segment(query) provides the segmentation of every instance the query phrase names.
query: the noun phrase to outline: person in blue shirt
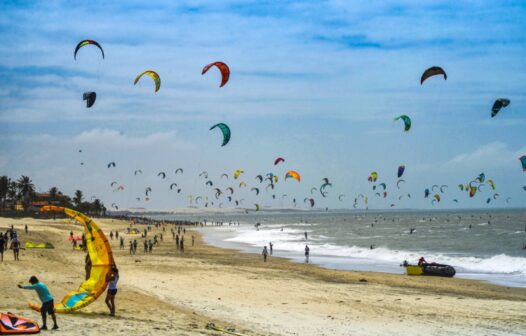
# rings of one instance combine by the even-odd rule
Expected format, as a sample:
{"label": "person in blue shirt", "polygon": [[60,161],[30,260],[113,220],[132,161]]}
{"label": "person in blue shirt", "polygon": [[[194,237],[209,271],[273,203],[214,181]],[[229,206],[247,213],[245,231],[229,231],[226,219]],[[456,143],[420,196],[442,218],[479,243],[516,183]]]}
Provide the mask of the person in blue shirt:
{"label": "person in blue shirt", "polygon": [[53,298],[47,286],[43,283],[38,280],[36,276],[32,276],[29,280],[31,285],[26,286],[18,285],[19,288],[26,289],[31,289],[36,291],[42,303],[41,309],[40,310],[43,321],[43,325],[40,330],[47,330],[47,314],[50,314],[52,318],[54,323],[53,330],[59,329],[56,320],[56,316],[54,310],[54,303]]}

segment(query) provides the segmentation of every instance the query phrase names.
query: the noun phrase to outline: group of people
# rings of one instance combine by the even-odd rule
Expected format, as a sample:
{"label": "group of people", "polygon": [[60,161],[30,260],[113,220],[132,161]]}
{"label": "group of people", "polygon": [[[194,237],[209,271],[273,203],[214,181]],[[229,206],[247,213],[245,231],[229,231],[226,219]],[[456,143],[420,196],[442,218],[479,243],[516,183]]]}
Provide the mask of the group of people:
{"label": "group of people", "polygon": [[[4,233],[0,233],[0,261],[3,262],[4,253],[7,249],[11,249],[13,252],[15,261],[19,261],[19,252],[21,248],[21,242],[18,237],[17,232],[12,224],[11,227]],[[29,226],[25,225],[25,229],[26,235],[28,232],[28,227]]]}
{"label": "group of people", "polygon": [[[266,262],[269,255],[273,255],[273,251],[274,245],[272,242],[269,242],[269,249],[267,249],[267,246],[264,246],[262,251],[263,261]],[[305,262],[309,264],[310,248],[308,245],[305,245],[305,250],[304,248],[305,254]]]}
{"label": "group of people", "polygon": [[[36,276],[31,276],[29,280],[30,285],[18,285],[18,288],[30,290],[35,290],[42,304],[40,308],[40,312],[42,317],[42,323],[41,330],[47,330],[47,315],[51,315],[53,322],[52,330],[56,330],[60,327],[58,327],[56,315],[54,307],[54,299],[47,285],[39,280]],[[105,302],[110,311],[110,316],[115,316],[116,309],[115,302],[115,297],[117,293],[117,284],[119,280],[119,269],[114,265],[106,275],[106,279],[108,283],[108,288]]]}

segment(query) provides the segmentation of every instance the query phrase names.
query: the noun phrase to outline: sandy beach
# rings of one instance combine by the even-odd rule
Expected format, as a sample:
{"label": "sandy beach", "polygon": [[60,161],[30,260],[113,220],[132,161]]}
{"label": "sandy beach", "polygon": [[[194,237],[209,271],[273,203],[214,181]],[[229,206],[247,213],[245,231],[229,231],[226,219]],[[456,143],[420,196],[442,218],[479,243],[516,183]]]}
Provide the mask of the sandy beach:
{"label": "sandy beach", "polygon": [[[60,330],[52,334],[99,335],[140,335],[145,334],[166,335],[220,335],[224,333],[206,330],[208,321],[223,327],[234,327],[237,333],[249,335],[526,335],[526,289],[497,286],[478,281],[359,272],[327,270],[314,265],[299,264],[273,256],[265,264],[260,256],[204,245],[200,233],[187,227],[185,254],[177,252],[167,224],[164,240],[151,254],[143,254],[140,235],[124,235],[126,248],[120,251],[117,239],[111,241],[115,258],[121,274],[117,299],[117,317],[110,317],[103,296],[93,304],[76,313],[58,315]],[[13,223],[22,241],[51,242],[56,249],[40,250],[22,250],[19,262],[15,262],[9,249],[4,255],[4,262],[0,263],[0,312],[9,311],[41,322],[39,314],[27,308],[27,303],[39,301],[35,293],[17,288],[16,284],[25,284],[31,275],[36,275],[48,285],[56,300],[60,300],[69,291],[77,288],[84,276],[84,253],[73,250],[67,238],[70,231],[81,235],[82,227],[65,219],[49,220],[0,218],[0,231],[4,232]],[[129,222],[107,219],[96,219],[105,233],[118,230],[121,235],[129,226]],[[138,254],[129,256],[128,239],[137,239],[139,243]],[[160,234],[163,230],[153,228],[149,235]],[[196,237],[196,246],[191,247],[191,234]],[[23,228],[26,223],[29,227],[29,235],[25,234]]]}

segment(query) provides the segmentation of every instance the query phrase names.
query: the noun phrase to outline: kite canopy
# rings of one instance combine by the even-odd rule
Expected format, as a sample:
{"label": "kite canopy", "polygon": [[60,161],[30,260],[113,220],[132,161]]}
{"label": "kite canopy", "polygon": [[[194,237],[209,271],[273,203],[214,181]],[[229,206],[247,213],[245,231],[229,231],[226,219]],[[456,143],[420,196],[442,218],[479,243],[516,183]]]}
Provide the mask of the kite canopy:
{"label": "kite canopy", "polygon": [[[63,212],[67,215],[83,225],[87,249],[92,266],[89,278],[83,282],[77,290],[71,292],[63,298],[60,303],[55,304],[55,311],[58,313],[69,313],[80,309],[90,304],[94,301],[105,291],[108,284],[107,275],[115,265],[112,253],[111,247],[104,233],[92,219],[81,213],[67,208],[52,206],[45,206],[41,208],[42,212],[54,211]],[[40,305],[34,304],[29,304],[31,308],[38,311],[40,310]]]}
{"label": "kite canopy", "polygon": [[226,64],[222,62],[214,62],[205,66],[202,71],[202,75],[204,75],[212,66],[216,66],[220,71],[222,77],[220,87],[222,87],[228,82],[230,74],[230,70],[227,64]]}
{"label": "kite canopy", "polygon": [[160,88],[161,84],[161,80],[159,75],[154,71],[150,70],[146,70],[137,76],[134,81],[134,85],[136,85],[143,75],[146,75],[150,77],[154,80],[155,86],[155,92],[157,92]]}
{"label": "kite canopy", "polygon": [[523,171],[526,171],[526,155],[524,155],[520,157],[519,160],[520,160],[522,165]]}
{"label": "kite canopy", "polygon": [[234,179],[236,179],[243,173],[245,172],[241,169],[237,169],[234,173]]}
{"label": "kite canopy", "polygon": [[403,120],[404,124],[404,131],[406,132],[410,130],[411,126],[411,119],[406,115],[402,115],[400,116],[395,118],[394,120],[397,121],[401,119]]}
{"label": "kite canopy", "polygon": [[83,100],[87,101],[86,102],[86,107],[88,108],[92,107],[95,102],[96,98],[96,93],[94,92],[85,92],[83,95]]}
{"label": "kite canopy", "polygon": [[231,132],[229,127],[226,124],[222,123],[218,123],[210,128],[210,130],[211,130],[217,127],[222,131],[223,137],[223,141],[221,146],[225,146],[229,141],[231,136]]}
{"label": "kite canopy", "polygon": [[287,172],[285,176],[285,181],[288,178],[292,178],[298,181],[299,182],[301,181],[301,177],[299,173],[295,171],[291,170]]}
{"label": "kite canopy", "polygon": [[97,46],[101,51],[103,59],[104,59],[104,52],[102,48],[99,43],[93,40],[84,40],[80,42],[79,42],[75,49],[74,54],[74,58],[76,61],[76,57],[77,53],[81,47],[91,44]]}
{"label": "kite canopy", "polygon": [[424,81],[430,77],[438,75],[443,75],[444,79],[447,80],[447,75],[443,69],[441,67],[437,66],[433,66],[424,71],[421,77],[421,85],[422,85]]}
{"label": "kite canopy", "polygon": [[501,99],[497,99],[494,103],[492,109],[491,117],[495,117],[499,112],[502,108],[506,107],[510,104],[510,100],[505,98],[499,98]]}
{"label": "kite canopy", "polygon": [[40,329],[37,322],[28,319],[23,317],[17,316],[11,313],[0,313],[0,334],[4,335],[15,334],[28,334],[39,333]]}
{"label": "kite canopy", "polygon": [[115,167],[116,166],[115,162],[112,162],[108,163],[107,167],[110,168],[111,167]]}
{"label": "kite canopy", "polygon": [[398,168],[397,176],[398,178],[402,177],[402,176],[404,173],[405,169],[405,165],[400,165]]}
{"label": "kite canopy", "polygon": [[280,163],[280,162],[284,162],[285,161],[282,157],[278,157],[274,162],[274,165],[276,165]]}
{"label": "kite canopy", "polygon": [[376,172],[371,172],[370,176],[368,177],[368,181],[371,182],[376,182],[376,181],[378,177],[378,173]]}

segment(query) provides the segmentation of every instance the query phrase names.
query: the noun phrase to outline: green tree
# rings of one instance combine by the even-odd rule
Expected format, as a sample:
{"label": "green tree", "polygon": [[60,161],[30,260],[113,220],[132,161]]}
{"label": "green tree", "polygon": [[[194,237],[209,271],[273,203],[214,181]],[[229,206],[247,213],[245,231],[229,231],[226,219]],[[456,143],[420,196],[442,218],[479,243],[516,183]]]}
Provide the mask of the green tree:
{"label": "green tree", "polygon": [[18,193],[24,207],[24,209],[27,209],[32,199],[34,199],[35,193],[35,188],[33,183],[29,177],[23,175],[17,180],[16,184],[18,189]]}
{"label": "green tree", "polygon": [[78,207],[82,204],[83,195],[83,192],[80,190],[76,190],[75,193],[75,195],[73,199],[73,202],[77,208]]}
{"label": "green tree", "polygon": [[6,201],[9,188],[9,184],[10,180],[7,176],[1,176],[0,179],[0,209],[1,211],[5,210],[5,201]]}

